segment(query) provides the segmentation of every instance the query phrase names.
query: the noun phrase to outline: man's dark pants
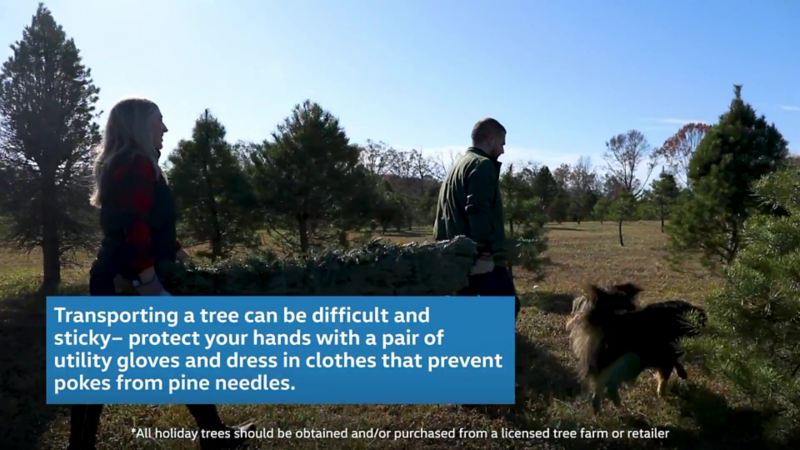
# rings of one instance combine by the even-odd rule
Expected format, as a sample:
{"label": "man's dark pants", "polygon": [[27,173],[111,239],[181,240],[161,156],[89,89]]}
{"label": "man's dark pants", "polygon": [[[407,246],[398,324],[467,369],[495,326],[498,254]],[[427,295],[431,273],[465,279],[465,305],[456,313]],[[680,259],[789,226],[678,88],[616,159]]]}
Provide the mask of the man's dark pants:
{"label": "man's dark pants", "polygon": [[487,273],[469,276],[469,285],[465,288],[459,291],[457,295],[470,296],[474,296],[478,295],[485,296],[515,296],[515,318],[518,314],[520,309],[520,302],[516,292],[511,274],[507,268],[503,266],[495,266],[493,271]]}

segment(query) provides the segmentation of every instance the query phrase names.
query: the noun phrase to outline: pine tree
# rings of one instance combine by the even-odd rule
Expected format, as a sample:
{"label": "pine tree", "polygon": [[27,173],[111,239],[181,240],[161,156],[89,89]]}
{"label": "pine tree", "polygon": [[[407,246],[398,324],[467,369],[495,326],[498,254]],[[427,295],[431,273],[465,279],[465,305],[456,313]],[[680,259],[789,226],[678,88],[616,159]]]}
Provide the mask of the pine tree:
{"label": "pine tree", "polygon": [[98,88],[94,86],[89,69],[82,65],[78,49],[72,39],[68,39],[47,8],[40,4],[29,26],[24,29],[22,39],[11,46],[13,54],[3,65],[0,75],[0,206],[8,214],[10,222],[9,234],[1,237],[29,250],[40,246],[43,254],[43,293],[53,293],[61,281],[61,263],[66,253],[76,249],[94,247],[97,228],[96,217],[88,203],[91,187],[92,149],[100,140],[99,128],[94,122]]}
{"label": "pine tree", "polygon": [[236,244],[248,244],[253,242],[257,223],[256,202],[252,187],[231,145],[225,141],[225,128],[207,109],[195,123],[192,140],[182,140],[169,159],[172,166],[169,172],[169,178],[183,222],[181,227],[195,240],[210,243],[210,256],[212,260],[226,257]]}
{"label": "pine tree", "polygon": [[612,201],[609,207],[609,216],[618,223],[618,234],[620,246],[624,246],[624,242],[622,230],[623,221],[632,219],[636,215],[637,200],[633,195],[627,192],[623,191],[619,196]]}
{"label": "pine tree", "polygon": [[611,204],[611,200],[606,196],[602,196],[595,204],[592,213],[595,219],[599,220],[602,225],[606,217],[608,216]]}
{"label": "pine tree", "polygon": [[694,344],[707,354],[706,362],[715,373],[721,373],[730,379],[739,390],[764,409],[779,413],[772,434],[788,439],[787,432],[800,430],[800,340],[798,288],[800,284],[800,191],[797,184],[800,174],[798,167],[779,171],[756,183],[754,190],[757,198],[766,206],[766,210],[749,217],[743,229],[743,246],[726,270],[726,284],[720,292],[707,300],[706,304],[713,331]]}
{"label": "pine tree", "polygon": [[514,165],[510,164],[502,175],[500,181],[500,186],[502,194],[504,215],[509,227],[509,237],[514,239],[515,231],[515,225],[533,224],[542,221],[540,206],[540,200],[533,195],[532,178],[532,171],[529,167],[519,171],[515,171]]}
{"label": "pine tree", "polygon": [[675,178],[672,174],[662,172],[659,179],[653,182],[652,187],[652,198],[658,209],[658,214],[661,224],[661,232],[664,232],[664,219],[669,216],[672,205],[676,202],[680,194]]}
{"label": "pine tree", "polygon": [[752,186],[755,181],[781,166],[788,154],[786,142],[773,124],[768,124],[763,115],[759,118],[752,107],[741,99],[741,86],[737,85],[729,109],[708,132],[698,147],[690,163],[688,174],[694,195],[676,211],[668,229],[674,254],[700,249],[704,262],[712,266],[731,263],[740,248],[743,223],[757,204],[752,192]]}
{"label": "pine tree", "polygon": [[542,166],[536,173],[533,180],[533,195],[541,199],[541,207],[550,221],[555,220],[554,207],[559,191],[559,187],[555,179],[547,166]]}
{"label": "pine tree", "polygon": [[274,131],[272,141],[267,141],[252,155],[254,174],[254,186],[261,206],[272,231],[286,250],[308,255],[313,246],[320,247],[332,239],[344,229],[350,229],[358,222],[369,222],[370,216],[362,209],[371,206],[365,198],[373,198],[374,184],[359,161],[359,148],[351,144],[336,118],[317,104],[308,100],[293,109],[292,114]]}

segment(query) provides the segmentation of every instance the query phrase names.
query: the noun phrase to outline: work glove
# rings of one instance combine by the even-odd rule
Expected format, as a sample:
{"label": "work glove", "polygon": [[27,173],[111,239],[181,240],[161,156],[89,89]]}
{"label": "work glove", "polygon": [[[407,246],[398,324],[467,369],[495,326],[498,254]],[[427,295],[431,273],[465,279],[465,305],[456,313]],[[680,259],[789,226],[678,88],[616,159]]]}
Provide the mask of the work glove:
{"label": "work glove", "polygon": [[493,257],[489,254],[484,254],[477,259],[470,272],[470,275],[478,275],[492,272],[494,269],[494,264]]}

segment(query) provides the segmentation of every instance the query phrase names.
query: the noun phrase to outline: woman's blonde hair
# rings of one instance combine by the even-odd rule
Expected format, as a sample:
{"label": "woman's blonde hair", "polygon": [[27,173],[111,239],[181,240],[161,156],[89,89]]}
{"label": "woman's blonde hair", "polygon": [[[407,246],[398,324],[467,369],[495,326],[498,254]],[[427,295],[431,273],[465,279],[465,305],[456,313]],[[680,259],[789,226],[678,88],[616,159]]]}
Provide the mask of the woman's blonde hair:
{"label": "woman's blonde hair", "polygon": [[110,111],[106,125],[103,140],[99,147],[98,155],[95,162],[94,175],[95,182],[94,191],[90,200],[91,204],[97,207],[101,206],[104,179],[104,175],[112,160],[124,154],[131,156],[135,154],[140,154],[146,157],[152,162],[157,173],[162,174],[158,164],[159,154],[153,145],[151,117],[159,111],[158,106],[150,100],[139,98],[129,98],[118,102]]}

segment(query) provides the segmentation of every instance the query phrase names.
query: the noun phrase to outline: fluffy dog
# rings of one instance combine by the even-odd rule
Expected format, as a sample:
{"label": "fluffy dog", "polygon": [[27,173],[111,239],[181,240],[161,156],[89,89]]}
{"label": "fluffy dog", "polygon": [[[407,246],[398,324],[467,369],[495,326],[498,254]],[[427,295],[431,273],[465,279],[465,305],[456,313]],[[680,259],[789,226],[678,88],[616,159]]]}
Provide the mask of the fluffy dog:
{"label": "fluffy dog", "polygon": [[599,411],[605,394],[618,406],[620,402],[618,390],[622,383],[635,381],[644,369],[655,368],[658,382],[657,394],[662,397],[673,368],[681,378],[686,379],[687,374],[679,359],[682,354],[679,343],[681,338],[696,335],[700,327],[704,326],[706,317],[702,309],[682,300],[672,300],[648,305],[642,309],[637,306],[636,297],[641,290],[637,285],[627,283],[603,289],[593,285],[588,288],[586,295],[576,298],[573,303],[572,316],[567,323],[572,349],[578,359],[580,376],[592,389],[592,401],[595,412]]}

